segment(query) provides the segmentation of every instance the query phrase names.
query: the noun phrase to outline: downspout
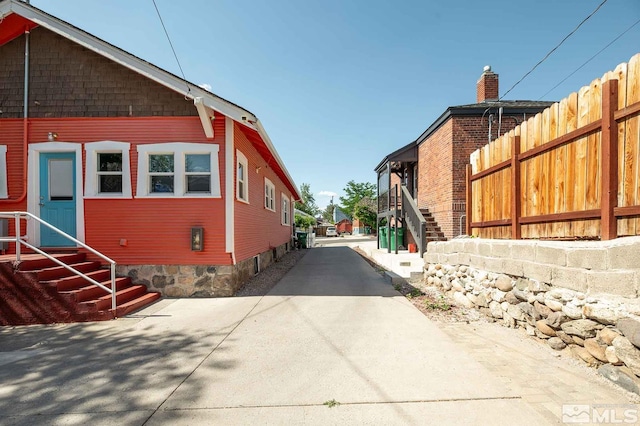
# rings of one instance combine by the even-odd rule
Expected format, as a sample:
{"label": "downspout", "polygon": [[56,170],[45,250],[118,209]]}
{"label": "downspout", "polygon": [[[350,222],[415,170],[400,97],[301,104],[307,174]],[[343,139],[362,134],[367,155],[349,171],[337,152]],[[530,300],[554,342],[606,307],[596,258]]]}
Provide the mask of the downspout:
{"label": "downspout", "polygon": [[235,196],[234,177],[235,169],[234,156],[235,152],[234,141],[234,120],[225,116],[225,236],[225,251],[230,254],[233,265],[236,265],[235,248],[235,217],[234,204]]}
{"label": "downspout", "polygon": [[27,169],[28,165],[27,159],[28,155],[28,122],[29,112],[28,108],[29,94],[29,63],[30,31],[25,28],[25,61],[24,74],[23,123],[23,192],[17,199],[0,200],[0,203],[11,204],[21,203],[26,199],[27,193],[27,179],[28,173]]}

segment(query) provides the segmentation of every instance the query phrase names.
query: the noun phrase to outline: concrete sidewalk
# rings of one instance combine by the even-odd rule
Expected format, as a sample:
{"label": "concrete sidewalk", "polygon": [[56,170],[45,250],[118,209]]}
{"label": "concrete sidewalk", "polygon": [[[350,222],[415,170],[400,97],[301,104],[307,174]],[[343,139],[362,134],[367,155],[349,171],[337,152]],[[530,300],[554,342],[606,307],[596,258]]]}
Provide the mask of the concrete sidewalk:
{"label": "concrete sidewalk", "polygon": [[421,275],[424,271],[424,259],[420,257],[419,253],[411,253],[407,250],[398,250],[397,255],[394,251],[388,252],[388,249],[377,248],[377,242],[374,236],[368,241],[363,241],[353,242],[345,241],[349,247],[361,249],[366,255],[377,263],[401,277],[409,280],[413,274]]}
{"label": "concrete sidewalk", "polygon": [[[448,424],[536,425],[559,423],[562,417],[558,404],[627,403],[625,396],[581,370],[560,364],[549,351],[531,353],[517,342],[482,348],[485,337],[465,328],[465,339],[454,341],[448,329],[428,320],[354,252],[346,247],[313,248],[266,297],[166,300],[127,318],[105,323],[5,328],[0,330],[0,425],[52,424],[133,425],[220,424]],[[541,405],[525,395],[533,395],[526,383],[535,377],[543,392],[557,388],[552,404]],[[517,369],[504,364],[503,359],[521,359]],[[493,365],[489,357],[497,348],[499,365]]]}

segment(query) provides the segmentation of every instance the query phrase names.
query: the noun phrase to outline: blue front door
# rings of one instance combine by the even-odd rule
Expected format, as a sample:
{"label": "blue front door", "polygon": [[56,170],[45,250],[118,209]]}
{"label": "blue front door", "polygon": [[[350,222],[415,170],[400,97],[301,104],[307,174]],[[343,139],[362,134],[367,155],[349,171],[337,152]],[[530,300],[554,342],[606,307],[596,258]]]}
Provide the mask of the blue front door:
{"label": "blue front door", "polygon": [[[39,202],[41,219],[70,235],[76,238],[76,197],[75,188],[76,184],[75,167],[75,153],[40,153],[40,191]],[[73,242],[45,226],[40,225],[41,247],[55,247],[76,246]]]}

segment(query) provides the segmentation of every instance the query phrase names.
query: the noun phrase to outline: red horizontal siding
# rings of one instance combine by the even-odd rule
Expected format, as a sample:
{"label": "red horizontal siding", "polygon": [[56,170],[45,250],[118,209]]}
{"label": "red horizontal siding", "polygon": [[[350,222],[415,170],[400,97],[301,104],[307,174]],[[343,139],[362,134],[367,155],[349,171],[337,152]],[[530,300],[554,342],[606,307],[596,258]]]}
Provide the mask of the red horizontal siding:
{"label": "red horizontal siding", "polygon": [[[244,260],[290,241],[292,228],[288,226],[281,225],[282,201],[281,195],[283,191],[291,200],[291,193],[286,187],[276,172],[259,153],[243,132],[236,127],[234,133],[234,140],[235,148],[239,150],[248,158],[249,204],[235,200],[235,248],[237,261]],[[271,180],[275,187],[275,201],[276,213],[264,207],[264,177]],[[234,166],[234,176],[236,171]],[[259,167],[258,173],[255,171]]]}

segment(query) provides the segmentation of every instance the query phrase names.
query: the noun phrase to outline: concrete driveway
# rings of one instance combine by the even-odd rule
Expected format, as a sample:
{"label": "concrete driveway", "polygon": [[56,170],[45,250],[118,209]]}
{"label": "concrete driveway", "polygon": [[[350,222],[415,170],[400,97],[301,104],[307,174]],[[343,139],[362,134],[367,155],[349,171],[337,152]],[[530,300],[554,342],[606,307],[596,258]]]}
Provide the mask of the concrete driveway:
{"label": "concrete driveway", "polygon": [[[492,337],[501,333],[481,333],[463,324],[462,329],[430,322],[353,251],[343,246],[312,249],[266,297],[164,300],[132,316],[106,323],[0,328],[0,425],[66,424],[121,425],[210,424],[529,424],[534,425],[559,423],[562,418],[561,404],[628,403],[623,394],[576,366],[561,362],[548,351]],[[538,387],[526,386],[533,379],[547,381]],[[499,357],[490,356],[498,348]]]}

